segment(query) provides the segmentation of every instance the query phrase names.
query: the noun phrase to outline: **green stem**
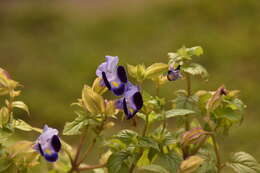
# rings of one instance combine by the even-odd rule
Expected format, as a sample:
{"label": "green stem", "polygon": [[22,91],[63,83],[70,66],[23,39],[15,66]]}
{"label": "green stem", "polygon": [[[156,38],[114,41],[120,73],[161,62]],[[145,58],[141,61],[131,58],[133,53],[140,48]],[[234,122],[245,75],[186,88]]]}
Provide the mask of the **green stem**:
{"label": "green stem", "polygon": [[76,164],[79,158],[80,154],[81,151],[85,140],[86,135],[84,132],[80,139],[79,145],[77,149],[74,161],[74,164]]}
{"label": "green stem", "polygon": [[[187,98],[185,102],[184,107],[186,108],[189,97],[190,99],[191,93],[191,79],[189,74],[186,74],[186,79],[187,93]],[[186,131],[190,130],[190,126],[189,115],[186,115],[185,118],[185,129]]]}
{"label": "green stem", "polygon": [[75,166],[76,164],[76,167],[80,166],[81,163],[85,161],[88,155],[93,149],[97,141],[97,137],[100,136],[100,135],[104,128],[105,121],[107,120],[107,116],[105,114],[104,117],[102,121],[102,122],[98,128],[98,131],[96,136],[92,141],[85,153],[83,155],[82,159],[80,161],[76,161]]}
{"label": "green stem", "polygon": [[78,166],[86,159],[88,155],[92,150],[94,147],[96,143],[96,138],[94,138],[86,151],[83,155],[82,159],[76,163],[76,166]]}
{"label": "green stem", "polygon": [[149,114],[146,115],[145,126],[143,130],[142,135],[143,137],[146,136],[147,130],[148,130],[149,122],[148,123],[149,119]]}
{"label": "green stem", "polygon": [[221,163],[220,155],[219,148],[218,149],[216,138],[214,134],[211,134],[211,139],[212,137],[215,152],[217,160],[217,165],[216,165],[218,169],[218,173],[220,173],[220,172],[223,167]]}
{"label": "green stem", "polygon": [[73,165],[73,159],[71,154],[65,147],[64,149],[65,153],[68,155],[71,165]]}
{"label": "green stem", "polygon": [[136,165],[133,163],[130,168],[129,171],[129,173],[133,173]]}
{"label": "green stem", "polygon": [[162,129],[161,134],[163,134],[166,128],[167,124],[166,114],[164,110],[163,110],[162,114],[163,112],[163,125]]}
{"label": "green stem", "polygon": [[7,105],[9,113],[8,122],[10,122],[12,118],[11,118],[13,115],[13,105],[14,97],[11,93],[14,91],[11,89],[9,89],[9,104]]}
{"label": "green stem", "polygon": [[[149,122],[149,114],[146,115],[145,126],[143,130],[142,135],[143,137],[146,136],[147,131],[148,131],[149,124],[148,120]],[[133,162],[129,170],[129,173],[133,173],[136,166],[135,162],[134,164]],[[137,158],[140,158],[142,156],[143,150],[142,148]]]}

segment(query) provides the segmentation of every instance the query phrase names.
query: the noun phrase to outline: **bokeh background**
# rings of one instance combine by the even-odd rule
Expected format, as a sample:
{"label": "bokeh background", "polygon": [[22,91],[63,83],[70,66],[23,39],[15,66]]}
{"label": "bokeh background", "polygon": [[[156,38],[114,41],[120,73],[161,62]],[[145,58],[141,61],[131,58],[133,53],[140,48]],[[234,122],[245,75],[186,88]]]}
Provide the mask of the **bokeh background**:
{"label": "bokeh background", "polygon": [[[210,76],[208,83],[194,79],[193,90],[200,89],[209,89],[214,90],[224,83],[227,88],[241,90],[241,97],[248,106],[244,123],[238,128],[233,128],[228,137],[220,137],[223,151],[223,159],[227,159],[227,152],[243,150],[252,154],[260,161],[260,98],[259,73],[260,59],[259,55],[260,45],[260,0],[254,0],[158,0],[134,0],[128,1],[112,0],[108,1],[104,0],[68,1],[0,1],[0,66],[8,71],[17,80],[21,82],[24,86],[21,98],[29,105],[31,112],[31,117],[21,116],[35,126],[42,127],[45,123],[58,128],[62,130],[64,123],[76,117],[70,104],[80,97],[83,84],[91,84],[95,76],[95,70],[99,63],[103,61],[105,55],[118,55],[122,64],[136,64],[143,63],[147,65],[157,62],[167,62],[167,52],[173,52],[184,45],[188,47],[200,45],[204,48],[204,55],[195,59],[208,69]],[[184,82],[180,81],[174,85],[164,87],[162,95],[169,97],[177,88],[184,87]],[[148,83],[145,87],[152,89]]]}

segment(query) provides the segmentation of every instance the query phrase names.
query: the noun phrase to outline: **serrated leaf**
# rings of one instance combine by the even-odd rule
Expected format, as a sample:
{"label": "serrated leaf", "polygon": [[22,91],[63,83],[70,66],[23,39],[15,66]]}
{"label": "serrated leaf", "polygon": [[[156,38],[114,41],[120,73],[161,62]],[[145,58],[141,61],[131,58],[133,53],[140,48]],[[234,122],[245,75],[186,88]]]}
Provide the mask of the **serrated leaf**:
{"label": "serrated leaf", "polygon": [[14,127],[20,130],[27,131],[32,131],[33,129],[33,127],[24,121],[20,119],[15,120],[13,121],[14,123]]}
{"label": "serrated leaf", "polygon": [[170,59],[169,63],[172,64],[177,63],[181,65],[182,65],[187,61],[188,61],[192,60],[192,56],[199,56],[203,54],[203,50],[202,47],[198,46],[190,48],[186,48],[184,45],[182,48],[178,49],[176,53],[168,53],[168,55]]}
{"label": "serrated leaf", "polygon": [[142,137],[138,138],[138,145],[139,147],[148,148],[152,148],[158,151],[160,151],[159,145],[158,144],[153,138],[147,137]]}
{"label": "serrated leaf", "polygon": [[139,134],[131,130],[125,129],[127,130],[123,130],[121,131],[117,134],[113,136],[113,138],[118,139],[123,142],[127,144],[132,143],[134,140],[135,142],[138,135]]}
{"label": "serrated leaf", "polygon": [[224,118],[232,122],[240,122],[242,119],[242,114],[240,112],[232,110],[231,108],[219,108],[221,109],[216,109],[215,112],[219,117]]}
{"label": "serrated leaf", "polygon": [[79,115],[75,120],[71,122],[67,122],[64,127],[63,134],[64,135],[77,135],[81,134],[81,130],[84,126],[88,125],[88,122],[85,116],[81,115]]}
{"label": "serrated leaf", "polygon": [[110,172],[113,173],[128,173],[129,171],[129,170],[125,162],[125,160],[129,157],[129,153],[122,151],[114,153],[109,157],[107,165],[108,171],[110,173]]}
{"label": "serrated leaf", "polygon": [[141,170],[149,171],[153,172],[162,173],[170,173],[170,172],[166,170],[166,169],[159,165],[153,164],[145,166],[138,168]]}
{"label": "serrated leaf", "polygon": [[145,78],[147,78],[151,79],[162,74],[162,73],[166,72],[168,68],[168,64],[160,63],[155,63],[153,64],[146,69],[145,74]]}
{"label": "serrated leaf", "polygon": [[185,66],[181,68],[182,70],[183,71],[191,75],[195,76],[197,75],[203,78],[207,78],[208,77],[208,73],[206,69],[201,65],[196,63],[193,63],[188,66],[186,68]]}
{"label": "serrated leaf", "polygon": [[23,102],[21,101],[15,101],[11,103],[13,104],[11,105],[15,108],[17,108],[21,109],[25,111],[29,114],[30,114],[28,106]]}
{"label": "serrated leaf", "polygon": [[260,165],[256,160],[254,157],[247,153],[243,152],[238,152],[232,155],[231,160],[228,164],[227,162],[227,166],[231,167],[235,172],[240,173],[259,173],[260,171]]}
{"label": "serrated leaf", "polygon": [[187,109],[173,109],[166,112],[166,118],[170,118],[178,116],[185,116],[186,115],[195,114],[195,111]]}
{"label": "serrated leaf", "polygon": [[159,156],[159,160],[161,164],[159,165],[165,165],[165,169],[166,167],[169,172],[177,172],[178,169],[182,160],[180,156],[175,152],[171,151],[170,153],[165,153],[167,154],[161,153]]}

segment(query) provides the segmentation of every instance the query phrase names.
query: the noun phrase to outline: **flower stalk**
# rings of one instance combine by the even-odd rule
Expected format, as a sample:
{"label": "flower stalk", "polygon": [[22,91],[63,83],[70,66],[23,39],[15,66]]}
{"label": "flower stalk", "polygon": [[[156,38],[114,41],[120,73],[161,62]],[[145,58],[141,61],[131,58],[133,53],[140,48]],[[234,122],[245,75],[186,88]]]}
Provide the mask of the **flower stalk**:
{"label": "flower stalk", "polygon": [[[187,96],[184,107],[186,108],[189,97],[190,99],[191,93],[191,79],[189,74],[186,74],[186,82],[187,92]],[[185,118],[185,129],[186,131],[190,130],[190,124],[189,115],[186,115]]]}

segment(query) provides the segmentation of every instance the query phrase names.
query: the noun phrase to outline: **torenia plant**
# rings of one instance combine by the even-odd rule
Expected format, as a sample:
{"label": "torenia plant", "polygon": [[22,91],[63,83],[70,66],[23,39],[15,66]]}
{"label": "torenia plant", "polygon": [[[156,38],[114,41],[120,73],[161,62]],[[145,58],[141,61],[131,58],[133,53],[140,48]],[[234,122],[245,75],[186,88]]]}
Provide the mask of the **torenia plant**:
{"label": "torenia plant", "polygon": [[[115,56],[106,56],[104,61],[97,66],[96,78],[91,85],[84,85],[81,96],[74,104],[76,117],[74,121],[66,123],[62,135],[77,136],[78,142],[75,147],[66,143],[57,129],[44,125],[43,130],[31,126],[14,115],[14,108],[25,110],[29,114],[28,107],[21,101],[16,100],[20,93],[17,88],[22,86],[13,80],[5,70],[0,69],[0,94],[4,99],[4,103],[0,110],[0,172],[65,172],[69,173],[87,171],[93,171],[97,173],[122,173],[145,172],[172,173],[218,173],[223,172],[223,168],[228,167],[239,173],[260,173],[260,164],[250,154],[243,152],[233,153],[229,159],[222,157],[220,153],[221,148],[217,140],[218,136],[227,135],[234,125],[242,123],[244,117],[243,113],[246,106],[239,98],[239,90],[229,90],[223,85],[212,91],[201,90],[197,91],[192,90],[192,80],[208,80],[208,72],[203,66],[192,61],[204,53],[200,46],[189,48],[183,47],[176,52],[168,54],[168,62],[155,63],[147,67],[143,65],[130,65],[126,68],[119,63],[119,58]],[[13,145],[10,140],[16,129],[29,132],[35,131],[40,133],[39,137],[35,137],[35,141],[19,141]],[[170,99],[163,98],[160,91],[164,86],[174,84],[182,80],[185,80],[185,87],[170,93]],[[156,93],[148,93],[143,84],[150,79],[154,85]],[[99,148],[103,153],[93,159],[93,148]],[[120,121],[126,121],[130,126],[129,130],[119,125]],[[115,133],[109,136],[107,130]],[[107,97],[107,93],[111,93],[112,97]]]}

